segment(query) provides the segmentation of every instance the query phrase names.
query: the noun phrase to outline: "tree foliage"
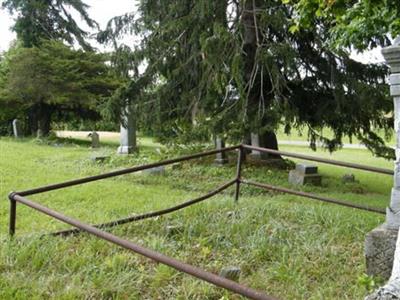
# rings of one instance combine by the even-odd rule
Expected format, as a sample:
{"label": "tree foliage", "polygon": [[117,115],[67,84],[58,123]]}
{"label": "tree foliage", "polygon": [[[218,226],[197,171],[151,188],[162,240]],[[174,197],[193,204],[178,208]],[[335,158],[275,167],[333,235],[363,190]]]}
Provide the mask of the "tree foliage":
{"label": "tree foliage", "polygon": [[303,26],[309,27],[319,20],[323,20],[330,23],[330,42],[336,48],[353,47],[359,50],[363,50],[373,48],[377,46],[385,46],[390,45],[390,37],[393,38],[400,34],[400,1],[396,0],[353,0],[349,1],[337,0],[285,0],[284,2],[292,4],[297,9],[297,15],[294,19],[295,23],[293,26],[294,31]]}
{"label": "tree foliage", "polygon": [[72,16],[71,9],[75,11],[90,28],[97,28],[98,26],[96,22],[90,18],[87,12],[89,6],[79,0],[3,0],[2,7],[8,9],[11,14],[17,15],[15,24],[12,29],[17,33],[17,38],[22,42],[24,47],[39,46],[40,42],[44,40],[62,40],[72,45],[76,40],[84,50],[88,50],[92,49],[90,45],[86,40],[90,33],[80,28]]}
{"label": "tree foliage", "polygon": [[[194,131],[206,138],[213,134],[221,134],[238,139],[252,132],[267,134],[284,125],[288,133],[293,127],[301,130],[308,129],[308,136],[312,146],[320,139],[331,151],[340,146],[343,136],[356,136],[377,153],[385,157],[392,157],[393,151],[385,146],[384,142],[374,131],[382,129],[389,135],[392,124],[390,113],[392,105],[384,79],[387,72],[386,66],[364,65],[353,60],[343,51],[333,51],[328,47],[332,23],[323,19],[315,19],[305,28],[293,29],[293,23],[296,13],[292,5],[272,0],[218,1],[168,0],[164,1],[142,0],[139,6],[139,12],[136,16],[126,15],[113,22],[101,36],[104,41],[121,33],[133,31],[143,39],[136,51],[136,63],[145,62],[147,67],[144,75],[148,84],[139,88],[152,93],[144,109],[153,115],[148,125],[158,128],[158,134],[169,138],[186,132],[189,139],[195,138]],[[334,134],[330,139],[323,135],[323,128],[331,128]]]}
{"label": "tree foliage", "polygon": [[80,50],[74,50],[58,41],[42,41],[40,47],[25,48],[16,46],[9,51],[1,62],[0,99],[1,110],[7,107],[17,107],[20,115],[33,114],[31,120],[37,123],[31,126],[34,132],[39,126],[45,135],[49,131],[51,118],[55,117],[61,119],[71,116],[85,116],[85,118],[98,118],[98,108],[105,98],[110,97],[112,93],[119,85],[119,78],[111,74],[110,68],[105,64],[106,56]]}

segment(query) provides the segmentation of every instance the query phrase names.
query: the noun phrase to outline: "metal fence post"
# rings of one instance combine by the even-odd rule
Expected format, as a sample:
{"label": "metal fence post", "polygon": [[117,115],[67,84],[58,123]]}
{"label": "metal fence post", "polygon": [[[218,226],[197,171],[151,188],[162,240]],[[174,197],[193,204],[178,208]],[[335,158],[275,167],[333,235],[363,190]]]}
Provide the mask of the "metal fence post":
{"label": "metal fence post", "polygon": [[240,147],[238,149],[237,170],[236,177],[236,183],[235,198],[235,202],[238,202],[240,193],[240,189],[241,173],[242,162],[244,154],[244,152],[241,144]]}
{"label": "metal fence post", "polygon": [[9,232],[10,236],[14,236],[15,232],[16,224],[16,207],[17,203],[14,199],[13,197],[15,193],[13,192],[11,193],[10,193],[8,197],[10,201],[10,206],[9,225]]}

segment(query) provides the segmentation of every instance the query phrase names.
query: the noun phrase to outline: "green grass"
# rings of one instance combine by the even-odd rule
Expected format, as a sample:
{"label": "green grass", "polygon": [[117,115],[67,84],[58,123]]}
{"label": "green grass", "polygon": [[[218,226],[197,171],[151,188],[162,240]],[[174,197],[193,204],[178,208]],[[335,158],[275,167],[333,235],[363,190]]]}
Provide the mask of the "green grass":
{"label": "green grass", "polygon": [[[294,196],[267,192],[244,186],[238,205],[233,202],[233,188],[205,202],[166,216],[120,226],[109,230],[114,234],[217,274],[222,267],[230,265],[240,266],[243,271],[239,282],[284,299],[360,299],[367,293],[364,272],[363,245],[366,233],[384,221],[384,217],[376,214],[318,202]],[[85,143],[58,140],[48,144],[30,140],[15,141],[3,138],[0,142],[0,164],[1,194],[4,200],[0,202],[0,299],[222,299],[242,299],[237,296],[91,236],[85,234],[66,238],[43,238],[40,234],[69,227],[19,204],[16,237],[11,241],[7,235],[8,205],[5,195],[12,190],[20,190],[86,176],[166,158],[173,155],[147,139],[139,155],[127,157],[115,155],[115,144],[106,144],[95,153],[110,154],[110,159],[102,164],[91,161],[92,152]],[[29,197],[51,208],[88,223],[104,222],[129,215],[167,207],[197,196],[214,188],[235,175],[234,156],[229,165],[222,167],[213,166],[211,158],[181,164],[178,168],[168,169],[165,176],[150,176],[145,174],[127,175]],[[392,179],[388,176],[318,164],[324,179],[321,187],[306,186],[297,189],[382,208],[388,204]],[[392,168],[392,163],[371,156],[367,151],[346,149],[332,155],[323,151],[312,154],[325,157],[387,168]],[[264,166],[245,165],[242,176],[273,184],[287,186],[287,171]],[[359,183],[343,184],[340,179],[343,173],[354,173]],[[283,150],[311,154],[309,148],[285,146]],[[170,225],[182,226],[181,233],[171,233],[166,229]]]}
{"label": "green grass", "polygon": [[[289,135],[286,134],[283,126],[278,128],[276,133],[277,135],[278,141],[307,141],[307,130],[305,127],[301,130],[292,129]],[[378,131],[379,136],[381,136],[388,145],[395,145],[396,141],[395,136],[393,133],[387,140],[384,136],[384,131]],[[345,144],[358,144],[361,142],[354,136],[350,141],[349,137],[345,136],[342,141]],[[333,138],[333,134],[332,130],[328,128],[324,128],[319,134],[321,134],[327,138]]]}

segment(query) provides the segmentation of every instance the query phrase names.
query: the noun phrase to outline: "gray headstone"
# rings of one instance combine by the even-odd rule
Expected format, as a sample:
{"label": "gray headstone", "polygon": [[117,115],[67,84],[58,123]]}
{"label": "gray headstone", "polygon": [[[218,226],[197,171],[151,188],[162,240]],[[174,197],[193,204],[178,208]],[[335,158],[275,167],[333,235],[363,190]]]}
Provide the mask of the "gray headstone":
{"label": "gray headstone", "polygon": [[238,282],[241,274],[241,269],[238,267],[232,266],[228,266],[230,267],[226,267],[221,270],[219,275],[224,278],[232,280]]}
{"label": "gray headstone", "polygon": [[366,273],[371,276],[379,276],[385,279],[389,279],[391,274],[395,250],[396,246],[397,230],[389,229],[383,224],[374,229],[367,234],[365,242]]}
{"label": "gray headstone", "polygon": [[365,251],[367,270],[367,274],[376,276],[380,276],[387,279],[391,274],[396,244],[397,234],[400,224],[400,172],[399,168],[400,162],[400,36],[395,41],[394,45],[382,49],[382,53],[391,70],[390,81],[390,91],[394,101],[394,128],[396,139],[396,148],[395,150],[396,158],[394,166],[394,180],[391,195],[390,204],[386,211],[386,222],[368,233],[365,242]]}
{"label": "gray headstone", "polygon": [[[262,152],[256,150],[252,150],[249,156],[250,156],[252,160],[266,160],[269,158],[268,153]],[[258,133],[251,133],[251,145],[257,147],[261,147],[264,146],[260,144],[260,140],[259,135]]]}
{"label": "gray headstone", "polygon": [[37,132],[37,138],[39,138],[39,139],[43,137],[43,131],[40,129],[38,129]]}
{"label": "gray headstone", "polygon": [[322,179],[321,175],[317,174],[318,170],[317,166],[311,164],[303,163],[297,163],[295,169],[290,171],[289,174],[288,180],[290,184],[297,185],[303,185],[308,184],[317,185],[321,185],[321,181]]}
{"label": "gray headstone", "polygon": [[122,116],[122,121],[120,127],[120,145],[117,151],[118,154],[129,154],[133,153],[137,151],[136,136],[136,120],[133,109],[130,105],[124,109],[126,110]]}
{"label": "gray headstone", "polygon": [[175,163],[171,165],[171,169],[173,170],[177,170],[182,169],[182,164],[178,162],[179,163]]}
{"label": "gray headstone", "polygon": [[297,163],[296,165],[296,169],[299,173],[304,174],[317,174],[318,172],[318,167],[315,165],[308,163],[303,162],[301,163]]}
{"label": "gray headstone", "polygon": [[352,183],[356,182],[355,177],[355,175],[350,173],[351,174],[344,174],[342,177],[342,182],[345,183]]}
{"label": "gray headstone", "polygon": [[144,170],[142,172],[146,174],[153,175],[165,175],[166,169],[165,171],[165,166],[158,166],[160,167],[156,167]]}
{"label": "gray headstone", "polygon": [[95,155],[91,157],[91,160],[95,162],[103,162],[110,158],[110,156],[104,155]]}
{"label": "gray headstone", "polygon": [[21,137],[21,130],[20,121],[18,119],[14,119],[12,123],[13,129],[13,133],[15,138],[17,138]]}
{"label": "gray headstone", "polygon": [[[226,152],[216,153],[216,159],[214,160],[215,164],[222,165],[228,163],[228,161],[227,157]],[[221,149],[225,148],[225,144],[224,140],[219,137],[218,136],[215,140],[215,143],[216,149]]]}
{"label": "gray headstone", "polygon": [[168,236],[172,236],[175,235],[180,234],[184,231],[184,227],[181,225],[167,225],[165,228]]}
{"label": "gray headstone", "polygon": [[99,148],[100,146],[99,134],[96,132],[94,131],[92,132],[88,135],[91,139],[91,147],[94,148]]}

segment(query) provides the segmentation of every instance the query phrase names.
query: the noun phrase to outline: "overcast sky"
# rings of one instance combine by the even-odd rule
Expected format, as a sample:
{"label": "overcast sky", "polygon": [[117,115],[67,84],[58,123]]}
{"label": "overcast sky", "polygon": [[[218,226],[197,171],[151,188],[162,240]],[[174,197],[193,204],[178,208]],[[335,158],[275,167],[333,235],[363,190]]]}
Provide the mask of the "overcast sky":
{"label": "overcast sky", "polygon": [[[107,23],[112,17],[124,14],[125,13],[134,11],[137,0],[84,0],[83,2],[89,5],[90,9],[88,11],[90,17],[98,22],[101,28],[104,29]],[[11,41],[16,37],[15,33],[11,31],[11,27],[14,23],[13,18],[9,15],[7,11],[0,9],[0,52],[8,49]],[[86,29],[83,25],[82,28]]]}
{"label": "overcast sky", "polygon": [[[125,13],[134,11],[137,0],[83,0],[86,4],[90,5],[89,16],[97,21],[102,29],[104,29],[107,23],[112,17],[124,14]],[[10,42],[15,38],[15,34],[10,29],[14,22],[11,16],[5,10],[0,10],[0,52],[8,49]],[[383,62],[383,58],[380,52],[380,49],[376,49],[363,54],[352,53],[352,58],[365,63],[370,62]],[[97,45],[95,45],[101,49],[103,48]],[[128,40],[125,38],[124,42]]]}

